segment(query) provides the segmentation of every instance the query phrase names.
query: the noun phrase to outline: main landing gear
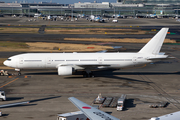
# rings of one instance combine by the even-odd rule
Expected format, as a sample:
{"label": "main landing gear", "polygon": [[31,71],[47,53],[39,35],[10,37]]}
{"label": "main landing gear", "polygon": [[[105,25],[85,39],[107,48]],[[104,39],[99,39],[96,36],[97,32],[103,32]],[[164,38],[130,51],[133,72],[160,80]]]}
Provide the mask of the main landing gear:
{"label": "main landing gear", "polygon": [[18,76],[22,75],[21,74],[20,69],[16,69],[14,70],[18,72]]}
{"label": "main landing gear", "polygon": [[84,71],[82,72],[83,76],[83,77],[87,78],[88,77],[94,77],[94,75],[92,71]]}

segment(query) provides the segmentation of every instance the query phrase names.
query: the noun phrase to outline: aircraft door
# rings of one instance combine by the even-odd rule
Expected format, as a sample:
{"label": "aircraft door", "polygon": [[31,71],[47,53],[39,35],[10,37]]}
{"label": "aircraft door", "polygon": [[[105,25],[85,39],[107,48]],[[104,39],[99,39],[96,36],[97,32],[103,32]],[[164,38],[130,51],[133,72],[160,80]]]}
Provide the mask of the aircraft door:
{"label": "aircraft door", "polygon": [[23,58],[21,56],[19,59],[19,64],[23,64]]}
{"label": "aircraft door", "polygon": [[50,66],[52,62],[52,61],[50,57],[47,57],[46,62],[46,67],[50,67]]}
{"label": "aircraft door", "polygon": [[101,64],[102,64],[103,60],[103,58],[101,57],[98,58],[98,63]]}
{"label": "aircraft door", "polygon": [[23,67],[23,58],[21,57],[20,56],[19,61],[18,60],[16,66],[20,68]]}
{"label": "aircraft door", "polygon": [[137,57],[133,57],[133,63],[137,63]]}

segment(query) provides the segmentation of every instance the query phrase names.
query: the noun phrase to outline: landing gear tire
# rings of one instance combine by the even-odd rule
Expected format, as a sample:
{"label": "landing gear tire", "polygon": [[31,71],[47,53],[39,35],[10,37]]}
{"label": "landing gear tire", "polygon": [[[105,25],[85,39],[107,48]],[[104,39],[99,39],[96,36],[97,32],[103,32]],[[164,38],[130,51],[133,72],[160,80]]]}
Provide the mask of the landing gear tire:
{"label": "landing gear tire", "polygon": [[21,72],[18,72],[18,76],[21,76]]}
{"label": "landing gear tire", "polygon": [[84,71],[82,73],[84,78],[90,77],[94,77],[93,73],[92,72],[88,73]]}

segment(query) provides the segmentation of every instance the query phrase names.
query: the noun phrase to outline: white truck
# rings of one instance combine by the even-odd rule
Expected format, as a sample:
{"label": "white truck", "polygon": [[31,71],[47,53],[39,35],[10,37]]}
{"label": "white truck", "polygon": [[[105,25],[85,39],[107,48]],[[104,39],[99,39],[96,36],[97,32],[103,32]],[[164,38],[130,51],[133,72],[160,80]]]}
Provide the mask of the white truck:
{"label": "white truck", "polygon": [[68,113],[60,114],[57,115],[57,120],[88,120],[90,119],[86,117],[82,111],[78,111],[76,112],[72,112]]}
{"label": "white truck", "polygon": [[117,105],[117,111],[122,111],[124,106],[125,98],[126,100],[126,95],[124,94],[123,93],[119,99],[118,98]]}
{"label": "white truck", "polygon": [[1,101],[5,101],[6,99],[5,92],[4,91],[0,91],[0,99]]}
{"label": "white truck", "polygon": [[118,23],[118,21],[119,20],[115,19],[111,21],[114,23]]}

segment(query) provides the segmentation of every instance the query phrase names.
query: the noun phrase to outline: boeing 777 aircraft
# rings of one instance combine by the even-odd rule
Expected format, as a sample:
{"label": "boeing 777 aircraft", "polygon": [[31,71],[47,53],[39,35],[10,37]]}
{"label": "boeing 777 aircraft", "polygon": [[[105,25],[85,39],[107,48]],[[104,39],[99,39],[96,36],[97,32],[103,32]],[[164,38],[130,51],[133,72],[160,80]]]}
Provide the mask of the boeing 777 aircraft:
{"label": "boeing 777 aircraft", "polygon": [[121,52],[123,53],[29,53],[16,55],[9,58],[5,61],[4,60],[4,65],[8,66],[9,67],[15,68],[15,70],[19,72],[19,76],[21,74],[19,70],[26,69],[57,69],[58,73],[58,75],[72,75],[74,71],[83,70],[83,74],[85,77],[89,77],[93,76],[91,70],[102,69],[108,69],[113,68],[117,69],[136,66],[137,65],[141,65],[153,62],[158,60],[169,59],[168,55],[164,55],[164,53],[159,53],[162,45],[167,33],[168,29],[169,28],[163,28],[141,49],[139,52],[135,53]]}

